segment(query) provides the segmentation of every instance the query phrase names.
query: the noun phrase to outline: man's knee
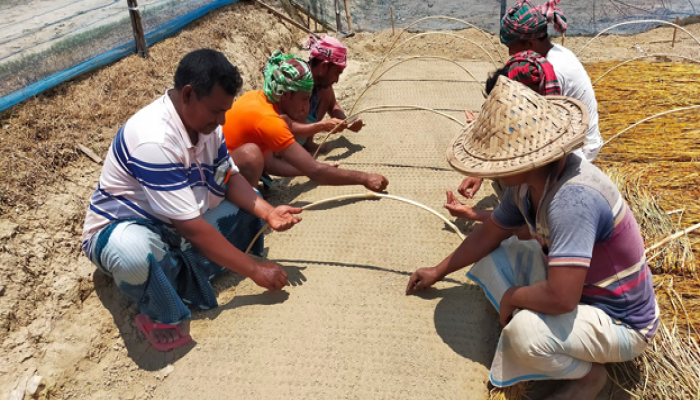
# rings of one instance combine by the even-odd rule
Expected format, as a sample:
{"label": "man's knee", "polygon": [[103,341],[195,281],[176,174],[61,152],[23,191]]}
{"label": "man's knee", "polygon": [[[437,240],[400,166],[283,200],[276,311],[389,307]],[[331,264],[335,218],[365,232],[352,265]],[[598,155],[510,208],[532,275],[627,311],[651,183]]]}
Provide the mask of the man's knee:
{"label": "man's knee", "polygon": [[148,280],[151,259],[160,260],[164,257],[166,251],[160,238],[145,226],[129,223],[123,224],[115,228],[111,235],[107,244],[101,254],[101,264],[113,277],[118,284],[142,285]]}
{"label": "man's knee", "polygon": [[520,310],[511,320],[503,330],[501,339],[504,345],[508,347],[520,359],[533,361],[551,356],[556,352],[556,340],[552,336],[547,334],[547,329],[543,329],[545,324],[540,314],[529,310]]}
{"label": "man's knee", "polygon": [[232,159],[238,168],[241,174],[251,185],[255,186],[259,180],[264,168],[264,160],[263,153],[257,145],[250,143],[248,143],[234,150],[231,154]]}

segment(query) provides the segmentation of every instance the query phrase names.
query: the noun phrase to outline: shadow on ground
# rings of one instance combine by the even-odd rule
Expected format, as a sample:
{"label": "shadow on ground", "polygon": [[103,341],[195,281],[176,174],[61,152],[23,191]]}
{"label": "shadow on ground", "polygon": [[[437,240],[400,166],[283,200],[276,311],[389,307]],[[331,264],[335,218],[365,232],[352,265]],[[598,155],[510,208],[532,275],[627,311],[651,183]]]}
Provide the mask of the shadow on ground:
{"label": "shadow on ground", "polygon": [[[485,299],[484,295],[479,286],[460,284],[456,286],[443,289],[431,288],[417,294],[417,296],[426,299],[440,299],[435,309],[434,320],[436,331],[443,341],[447,345],[456,353],[465,358],[472,360],[490,368],[500,332],[497,313]],[[475,306],[481,309],[475,310]],[[484,337],[488,338],[485,342]]]}
{"label": "shadow on ground", "polygon": [[[345,149],[345,151],[339,154],[330,156],[326,156],[322,161],[338,161],[346,159],[365,148],[365,146],[360,145],[353,143],[348,139],[344,136],[341,136],[336,139],[332,141],[327,142],[322,146],[332,149]],[[341,162],[341,169],[343,166]]]}

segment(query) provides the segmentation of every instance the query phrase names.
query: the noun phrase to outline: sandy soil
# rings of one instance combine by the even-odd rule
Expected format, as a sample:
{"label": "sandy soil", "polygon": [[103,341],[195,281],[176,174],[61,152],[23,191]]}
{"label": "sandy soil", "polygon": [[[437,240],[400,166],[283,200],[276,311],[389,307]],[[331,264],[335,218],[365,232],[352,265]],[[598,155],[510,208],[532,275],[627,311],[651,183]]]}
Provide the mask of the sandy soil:
{"label": "sandy soil", "polygon": [[[29,178],[22,180],[5,179],[4,193],[16,193],[17,201],[4,204],[0,215],[0,354],[0,396],[4,396],[36,373],[44,377],[43,395],[49,398],[111,398],[130,399],[153,398],[172,369],[168,366],[185,355],[178,353],[153,353],[129,324],[136,310],[117,293],[106,278],[98,274],[79,250],[82,221],[89,196],[99,175],[100,167],[75,151],[75,143],[84,143],[101,155],[105,154],[117,126],[169,87],[177,61],[188,51],[204,46],[221,49],[242,71],[246,82],[244,90],[260,87],[259,70],[267,54],[277,47],[296,48],[305,37],[302,33],[286,26],[267,13],[247,4],[236,4],[205,18],[175,37],[153,47],[149,60],[132,57],[71,82],[3,114],[0,121],[0,159],[13,175],[21,175],[35,168],[45,176],[37,185]],[[359,94],[368,74],[386,53],[392,40],[390,31],[375,34],[363,33],[347,40],[351,48],[352,68],[336,88],[341,102],[348,107]],[[623,59],[645,53],[668,52],[672,29],[661,28],[635,37],[606,37],[586,51],[583,60]],[[489,61],[476,46],[458,38],[443,37],[439,40],[422,38],[409,43],[395,53],[396,57],[424,54],[445,55],[466,61]],[[700,56],[700,47],[687,37],[681,36],[673,52],[696,58]],[[226,298],[235,296],[237,282],[228,278],[217,284]],[[462,35],[486,47],[492,45],[476,31],[462,31]],[[573,38],[566,40],[566,47],[579,48],[587,39]],[[59,163],[43,163],[48,158],[64,159]],[[700,33],[700,25],[687,27],[695,34]],[[24,145],[17,143],[21,131]]]}

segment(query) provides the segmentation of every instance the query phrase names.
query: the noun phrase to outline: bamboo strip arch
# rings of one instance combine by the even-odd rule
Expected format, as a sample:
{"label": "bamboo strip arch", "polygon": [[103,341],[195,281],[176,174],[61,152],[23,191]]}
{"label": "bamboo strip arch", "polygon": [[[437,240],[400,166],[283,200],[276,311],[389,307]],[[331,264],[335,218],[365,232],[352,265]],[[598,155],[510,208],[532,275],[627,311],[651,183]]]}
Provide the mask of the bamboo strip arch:
{"label": "bamboo strip arch", "polygon": [[[369,111],[396,109],[406,109],[419,110],[431,112],[449,119],[463,127],[466,125],[456,118],[450,115],[434,109],[415,105],[381,105],[367,108],[354,113],[347,117],[343,122],[346,122],[350,119],[356,116]],[[330,130],[319,145],[312,157],[316,159],[322,147],[331,135],[335,133],[340,125],[340,124]]]}
{"label": "bamboo strip arch", "polygon": [[606,145],[614,139],[626,132],[641,124],[653,119],[666,115],[678,112],[691,110],[696,109],[700,109],[700,105],[692,105],[694,106],[683,107],[665,111],[651,116],[643,119],[626,128],[614,135],[604,142],[604,145]]}
{"label": "bamboo strip arch", "polygon": [[401,31],[395,40],[392,44],[390,48],[392,48],[398,41],[400,37],[412,27],[424,21],[431,20],[443,20],[455,22],[460,23],[464,25],[475,29],[482,33],[489,43],[491,43],[499,57],[501,63],[505,62],[499,50],[497,45],[492,41],[489,33],[475,25],[461,19],[459,19],[452,17],[439,15],[437,16],[430,16],[419,19],[411,23],[403,29]]}
{"label": "bamboo strip arch", "polygon": [[368,80],[372,80],[372,79],[379,68],[395,50],[399,48],[409,42],[415,39],[426,36],[435,35],[452,36],[464,40],[473,44],[481,50],[488,56],[495,68],[499,68],[491,54],[484,47],[477,43],[463,36],[448,32],[426,32],[415,35],[408,39],[402,42],[397,46],[395,41],[390,48],[389,52],[387,52],[383,59],[380,61],[372,72]]}
{"label": "bamboo strip arch", "polygon": [[683,31],[689,36],[700,46],[700,41],[687,30],[684,28],[676,24],[667,21],[650,19],[650,20],[629,21],[616,24],[607,28],[600,32],[590,40],[575,53],[577,56],[594,41],[602,35],[607,32],[613,29],[621,26],[637,24],[648,23],[657,23],[674,27]]}
{"label": "bamboo strip arch", "polygon": [[700,64],[700,60],[689,57],[679,55],[675,55],[666,53],[655,53],[642,56],[635,57],[622,62],[611,68],[596,79],[592,84],[593,86],[610,73],[618,68],[623,66],[629,63],[637,60],[646,58],[663,57],[669,57],[680,58],[691,62]]}
{"label": "bamboo strip arch", "polygon": [[[371,193],[336,196],[319,201],[303,206],[302,209],[304,210],[313,208],[330,203],[346,200],[365,200],[388,199],[403,202],[417,207],[427,211],[438,217],[459,236],[460,240],[464,240],[465,236],[461,232],[454,224],[441,214],[434,210],[420,203],[404,198],[382,193]],[[256,234],[247,248],[244,254],[248,254],[254,244],[263,232],[269,228],[269,224],[266,223]]]}
{"label": "bamboo strip arch", "polygon": [[[365,87],[359,97],[355,101],[350,111],[351,114],[354,111],[357,105],[362,98],[371,87],[378,83],[381,78],[387,73],[394,68],[398,66],[403,63],[419,59],[435,59],[440,60],[451,63],[455,65],[464,71],[476,82],[478,81],[471,72],[465,67],[454,60],[446,57],[438,56],[414,56],[403,60],[399,61],[393,64],[378,76]],[[486,94],[482,87],[482,93],[486,98]]]}

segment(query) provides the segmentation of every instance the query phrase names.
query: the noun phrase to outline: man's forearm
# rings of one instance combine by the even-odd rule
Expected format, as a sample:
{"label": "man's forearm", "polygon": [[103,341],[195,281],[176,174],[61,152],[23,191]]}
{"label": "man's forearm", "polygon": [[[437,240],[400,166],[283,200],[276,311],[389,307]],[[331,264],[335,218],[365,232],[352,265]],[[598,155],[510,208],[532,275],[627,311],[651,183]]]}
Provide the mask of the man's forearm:
{"label": "man's forearm", "polygon": [[531,286],[510,288],[503,296],[513,307],[530,310],[551,315],[558,315],[568,313],[574,310],[580,302],[583,289],[588,272],[588,268],[577,266],[557,266],[548,268],[546,280]]}
{"label": "man's forearm", "polygon": [[345,120],[347,117],[343,110],[338,108],[332,111],[330,116],[333,118],[336,118],[341,120]]}
{"label": "man's forearm", "polygon": [[215,228],[200,217],[195,220],[187,221],[173,221],[177,232],[208,259],[208,260],[247,277],[251,277],[257,267],[257,263],[234,246]]}
{"label": "man's forearm", "polygon": [[234,174],[229,179],[228,186],[226,192],[226,199],[237,206],[251,213],[261,219],[266,220],[273,207],[263,199],[257,195],[248,182],[239,174]]}
{"label": "man's forearm", "polygon": [[442,278],[451,273],[463,268],[476,262],[487,256],[497,248],[510,234],[506,231],[499,229],[489,218],[484,224],[477,226],[455,251],[437,265],[437,270]]}
{"label": "man's forearm", "polygon": [[313,136],[319,133],[324,131],[324,126],[322,122],[311,123],[309,124],[301,123],[293,121],[291,125],[290,129],[295,138],[308,138]]}
{"label": "man's forearm", "polygon": [[353,185],[364,185],[367,179],[367,174],[363,172],[350,170],[346,170],[334,167],[324,164],[318,164],[320,165],[318,169],[308,174],[308,177],[313,181],[319,184],[332,186]]}
{"label": "man's forearm", "polygon": [[551,315],[561,315],[573,311],[571,304],[566,304],[560,300],[551,287],[551,283],[547,281],[543,281],[531,286],[515,287],[511,288],[510,299],[510,304],[517,308],[530,310],[544,314]]}

